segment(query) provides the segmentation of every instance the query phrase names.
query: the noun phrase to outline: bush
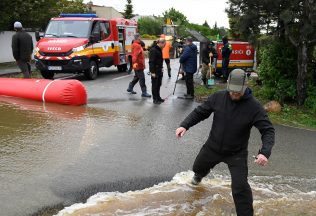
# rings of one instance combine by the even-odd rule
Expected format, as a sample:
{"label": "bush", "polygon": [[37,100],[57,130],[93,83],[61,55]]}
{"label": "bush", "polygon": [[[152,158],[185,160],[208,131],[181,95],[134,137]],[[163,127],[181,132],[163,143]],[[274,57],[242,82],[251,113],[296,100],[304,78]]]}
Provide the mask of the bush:
{"label": "bush", "polygon": [[309,108],[314,112],[316,113],[316,86],[309,85],[308,88],[307,97],[304,104],[307,108]]}
{"label": "bush", "polygon": [[143,39],[147,39],[154,40],[158,38],[154,35],[144,34],[141,36]]}
{"label": "bush", "polygon": [[296,96],[296,78],[297,74],[296,57],[296,53],[295,49],[290,47],[292,46],[289,43],[276,41],[271,40],[270,43],[261,48],[259,52],[259,57],[261,61],[258,70],[259,76],[263,83],[263,86],[259,93],[265,98],[271,100],[276,100],[282,103],[286,101],[293,101]]}
{"label": "bush", "polygon": [[162,24],[163,24],[161,20],[159,19],[148,17],[143,17],[138,20],[138,25],[139,33],[142,35],[146,34],[149,35],[159,35],[161,34]]}

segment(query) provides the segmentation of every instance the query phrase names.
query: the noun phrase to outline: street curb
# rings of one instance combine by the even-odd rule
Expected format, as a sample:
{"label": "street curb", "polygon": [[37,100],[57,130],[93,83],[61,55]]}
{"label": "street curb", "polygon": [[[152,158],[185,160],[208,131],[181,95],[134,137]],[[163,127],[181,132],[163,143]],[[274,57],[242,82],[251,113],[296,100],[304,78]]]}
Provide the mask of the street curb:
{"label": "street curb", "polygon": [[7,72],[9,73],[4,73],[0,74],[0,77],[11,75],[16,75],[22,72]]}

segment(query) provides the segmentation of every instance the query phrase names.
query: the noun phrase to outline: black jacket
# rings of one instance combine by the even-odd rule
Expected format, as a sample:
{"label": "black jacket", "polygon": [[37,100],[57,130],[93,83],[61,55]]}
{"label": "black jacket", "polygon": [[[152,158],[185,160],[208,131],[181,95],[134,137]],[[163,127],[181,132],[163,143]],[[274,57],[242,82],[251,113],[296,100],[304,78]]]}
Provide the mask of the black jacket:
{"label": "black jacket", "polygon": [[33,50],[33,43],[32,38],[27,32],[23,31],[19,31],[14,35],[12,37],[12,48],[13,56],[15,60],[30,61]]}
{"label": "black jacket", "polygon": [[228,91],[220,91],[211,95],[206,102],[199,106],[193,111],[189,115],[180,125],[182,127],[188,129],[203,120],[209,117],[214,112],[212,128],[206,143],[213,151],[223,154],[234,154],[242,151],[246,151],[248,147],[248,142],[250,135],[251,129],[254,125],[261,132],[262,146],[259,152],[269,158],[274,143],[275,131],[265,111],[259,102],[253,97],[249,88],[245,91],[245,94],[241,100],[237,102],[231,100]]}
{"label": "black jacket", "polygon": [[157,44],[150,49],[149,56],[149,68],[150,72],[155,74],[159,76],[162,75],[163,61],[162,51],[160,47]]}
{"label": "black jacket", "polygon": [[212,53],[213,55],[212,60],[213,62],[213,58],[217,58],[218,56],[218,54],[216,50],[213,46],[211,48],[207,46],[208,47],[205,47],[202,51],[201,56],[202,54],[202,63],[207,64],[211,63],[210,62],[210,59],[209,54]]}
{"label": "black jacket", "polygon": [[221,51],[222,56],[223,60],[225,57],[225,59],[229,59],[230,57],[231,52],[232,54],[232,46],[227,42],[228,43],[224,43],[224,45]]}

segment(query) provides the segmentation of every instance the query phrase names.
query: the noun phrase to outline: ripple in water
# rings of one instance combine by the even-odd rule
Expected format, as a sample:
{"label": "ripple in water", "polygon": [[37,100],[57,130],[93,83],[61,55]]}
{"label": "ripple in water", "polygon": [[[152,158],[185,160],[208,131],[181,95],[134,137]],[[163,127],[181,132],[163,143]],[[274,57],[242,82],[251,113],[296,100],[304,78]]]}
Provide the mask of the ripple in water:
{"label": "ripple in water", "polygon": [[[89,198],[86,203],[75,204],[59,212],[57,216],[97,215],[108,216],[142,216],[163,215],[170,216],[183,215],[190,216],[223,215],[227,216],[236,215],[233,201],[231,195],[230,182],[226,177],[217,176],[211,179],[205,178],[199,186],[193,186],[189,183],[193,175],[192,171],[177,173],[170,182],[165,182],[143,190],[135,191],[130,191],[125,193],[115,192],[105,192],[99,193]],[[260,183],[261,179],[256,177],[249,180],[253,190],[254,200],[255,215],[265,215],[269,216],[278,215],[290,216],[307,215],[316,215],[316,191],[302,192],[289,186],[290,190],[285,191],[281,191],[279,186],[275,191],[273,185]],[[260,180],[256,183],[256,178]]]}

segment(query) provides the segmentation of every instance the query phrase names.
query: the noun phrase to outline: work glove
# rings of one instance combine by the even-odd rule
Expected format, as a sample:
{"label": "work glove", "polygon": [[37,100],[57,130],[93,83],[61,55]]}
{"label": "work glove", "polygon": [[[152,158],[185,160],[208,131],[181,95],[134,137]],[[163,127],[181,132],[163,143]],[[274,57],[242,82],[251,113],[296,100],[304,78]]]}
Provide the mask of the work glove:
{"label": "work glove", "polygon": [[134,63],[133,65],[133,69],[136,69],[138,67],[138,63]]}

